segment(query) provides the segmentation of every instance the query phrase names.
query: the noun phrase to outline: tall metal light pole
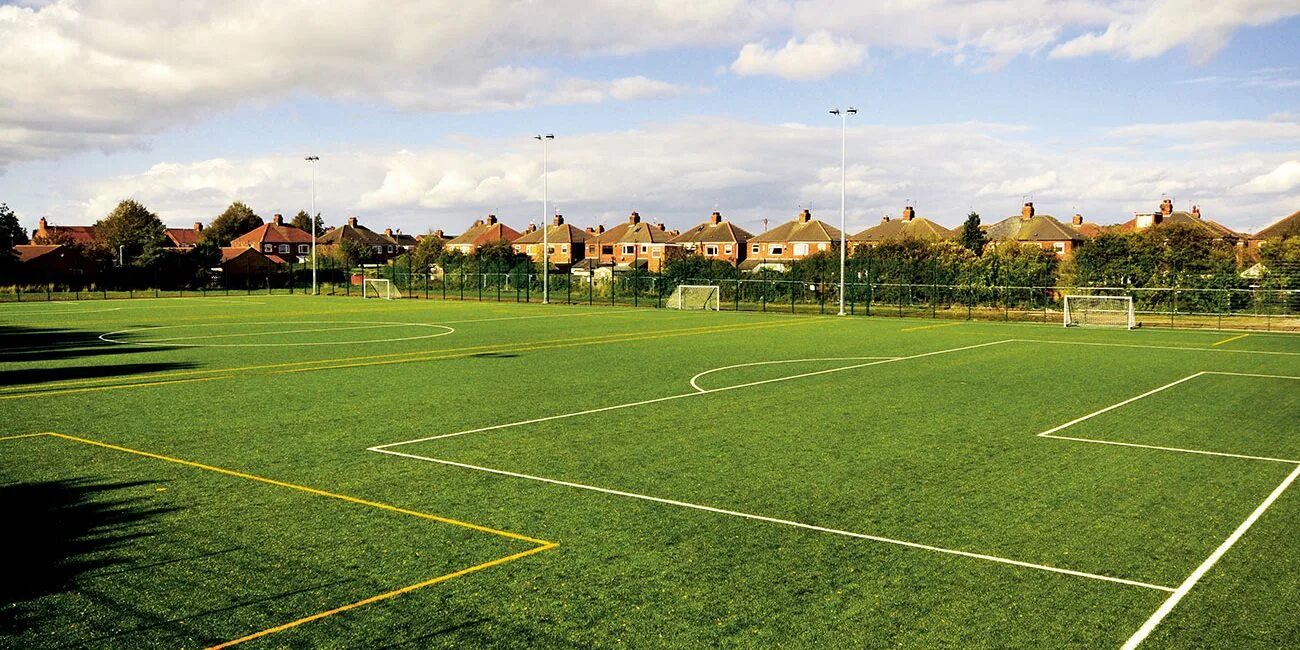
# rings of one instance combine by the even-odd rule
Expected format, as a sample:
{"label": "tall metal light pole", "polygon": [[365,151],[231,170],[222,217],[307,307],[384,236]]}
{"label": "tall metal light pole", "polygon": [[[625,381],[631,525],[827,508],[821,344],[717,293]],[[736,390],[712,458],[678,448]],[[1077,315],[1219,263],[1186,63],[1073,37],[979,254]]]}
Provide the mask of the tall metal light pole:
{"label": "tall metal light pole", "polygon": [[317,216],[315,201],[316,199],[316,164],[319,160],[318,156],[313,155],[304,158],[310,164],[312,171],[312,184],[310,225],[311,239],[312,275],[312,295],[318,295],[317,282],[316,232],[315,227]]}
{"label": "tall metal light pole", "polygon": [[830,110],[829,113],[841,117],[842,126],[841,135],[841,211],[840,228],[841,232],[840,251],[839,309],[838,316],[845,316],[845,296],[846,254],[847,242],[845,229],[846,195],[846,140],[847,116],[856,114],[857,110],[851,106],[843,111],[837,108]]}
{"label": "tall metal light pole", "polygon": [[547,143],[556,137],[552,134],[539,134],[533,137],[542,143],[543,149],[543,175],[544,193],[542,217],[543,243],[542,257],[543,273],[543,304],[549,304],[549,282],[548,221],[548,194],[547,161]]}

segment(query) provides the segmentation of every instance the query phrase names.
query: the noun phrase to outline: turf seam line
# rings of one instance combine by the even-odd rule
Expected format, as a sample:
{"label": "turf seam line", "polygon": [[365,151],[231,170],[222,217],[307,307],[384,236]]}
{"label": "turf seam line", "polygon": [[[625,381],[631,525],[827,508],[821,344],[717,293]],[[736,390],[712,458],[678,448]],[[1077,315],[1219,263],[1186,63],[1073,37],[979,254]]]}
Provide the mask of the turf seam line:
{"label": "turf seam line", "polygon": [[891,357],[865,363],[786,376],[729,386],[672,395],[574,412],[549,416],[455,432],[384,444],[369,448],[373,451],[423,442],[556,420],[657,403],[689,397],[704,395],[779,382],[821,375],[908,360],[1008,343],[1013,339],[1002,340],[900,357]]}
{"label": "turf seam line", "polygon": [[954,322],[950,322],[930,325],[911,327],[900,329],[899,332],[908,332],[925,330],[948,327],[964,324],[965,321],[956,321]]}
{"label": "turf seam line", "polygon": [[1294,481],[1300,474],[1300,463],[1294,469],[1208,558],[1197,567],[1128,640],[1122,647],[1123,650],[1132,650],[1138,647],[1160,623],[1201,579],[1253,525]]}
{"label": "turf seam line", "polygon": [[869,534],[819,526],[790,520],[730,510],[710,506],[532,475],[497,469],[372,447],[369,451],[516,478],[580,489],[724,515],[782,525],[819,532],[895,545],[1049,572],[1168,592],[1174,592],[1174,588],[1144,582],[1011,559],[985,554],[941,547]]}
{"label": "turf seam line", "polygon": [[1211,346],[1215,347],[1234,341],[1250,336],[1250,334],[1240,334],[1212,343]]}

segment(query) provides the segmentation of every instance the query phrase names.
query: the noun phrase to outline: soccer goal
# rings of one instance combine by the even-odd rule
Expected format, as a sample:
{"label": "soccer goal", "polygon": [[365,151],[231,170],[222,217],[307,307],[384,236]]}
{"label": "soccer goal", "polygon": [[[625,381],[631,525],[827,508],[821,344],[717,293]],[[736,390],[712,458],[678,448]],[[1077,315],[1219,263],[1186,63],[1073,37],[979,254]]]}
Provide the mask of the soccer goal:
{"label": "soccer goal", "polygon": [[1064,299],[1063,322],[1064,326],[1087,325],[1133,328],[1137,327],[1133,299],[1129,296],[1107,296],[1065,295]]}
{"label": "soccer goal", "polygon": [[393,285],[390,280],[377,278],[366,278],[363,282],[363,298],[379,298],[391,300],[401,298],[402,296],[399,289]]}
{"label": "soccer goal", "polygon": [[720,311],[720,287],[715,285],[678,285],[665,303],[667,308],[686,310],[707,310]]}

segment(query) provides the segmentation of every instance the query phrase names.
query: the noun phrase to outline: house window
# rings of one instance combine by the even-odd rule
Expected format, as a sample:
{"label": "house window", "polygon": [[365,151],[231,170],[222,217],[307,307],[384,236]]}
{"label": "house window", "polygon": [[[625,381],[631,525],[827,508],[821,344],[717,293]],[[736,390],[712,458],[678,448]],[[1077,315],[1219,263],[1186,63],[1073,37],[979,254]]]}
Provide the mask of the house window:
{"label": "house window", "polygon": [[547,250],[547,254],[552,256],[555,252],[555,247],[553,246],[548,246]]}
{"label": "house window", "polygon": [[783,245],[773,244],[769,246],[769,253],[773,255],[781,255],[784,253],[784,249]]}
{"label": "house window", "polygon": [[614,253],[614,245],[605,245],[601,247],[601,255],[608,256],[612,256]]}
{"label": "house window", "polygon": [[564,244],[560,246],[561,253],[566,254],[569,252],[569,246],[566,244]]}
{"label": "house window", "polygon": [[1066,252],[1066,242],[1055,242],[1052,244],[1054,252],[1058,255],[1064,255]]}
{"label": "house window", "polygon": [[648,246],[642,244],[640,252],[644,254],[648,252]]}
{"label": "house window", "polygon": [[266,253],[273,253],[274,251],[274,245],[270,244],[264,244],[263,248],[263,252]]}
{"label": "house window", "polygon": [[393,245],[389,245],[387,248],[389,253],[393,253],[394,251],[394,247]]}
{"label": "house window", "polygon": [[290,244],[279,244],[279,252],[282,254],[286,254],[290,253],[291,249]]}
{"label": "house window", "polygon": [[382,245],[376,245],[372,247],[374,248],[374,249],[377,254],[383,254],[384,250]]}
{"label": "house window", "polygon": [[305,244],[300,244],[297,251],[301,254],[309,254],[309,246]]}
{"label": "house window", "polygon": [[705,254],[709,256],[714,256],[718,255],[718,247],[715,245],[705,245]]}
{"label": "house window", "polygon": [[793,254],[796,256],[805,256],[809,253],[809,248],[807,243],[795,243],[793,246]]}
{"label": "house window", "polygon": [[624,245],[622,251],[624,255],[634,255],[636,251],[635,245]]}
{"label": "house window", "polygon": [[733,246],[729,244],[725,246],[724,251],[726,255],[731,255],[733,251]]}
{"label": "house window", "polygon": [[753,244],[751,248],[751,250],[752,254],[759,254],[760,252],[760,244]]}

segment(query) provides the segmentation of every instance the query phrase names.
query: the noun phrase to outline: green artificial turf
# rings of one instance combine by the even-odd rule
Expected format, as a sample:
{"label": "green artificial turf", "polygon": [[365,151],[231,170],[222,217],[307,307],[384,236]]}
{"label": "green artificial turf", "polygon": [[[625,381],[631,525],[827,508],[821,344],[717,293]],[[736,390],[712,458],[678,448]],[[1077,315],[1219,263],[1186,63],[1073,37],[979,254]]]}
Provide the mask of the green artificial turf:
{"label": "green artificial turf", "polygon": [[[0,603],[0,646],[201,647],[237,638],[397,588],[556,543],[550,548],[250,641],[246,647],[772,647],[1119,647],[1165,602],[1169,592],[939,551],[945,549],[1171,588],[1178,587],[1297,466],[1291,463],[1153,449],[1167,447],[1283,459],[1300,459],[1300,380],[1205,374],[1054,432],[1091,443],[1035,435],[1199,372],[1300,376],[1300,337],[1259,333],[1216,345],[1235,332],[1071,329],[1041,325],[439,301],[367,301],[346,297],[252,296],[0,305],[0,436],[55,432],[518,534],[532,542],[123,451],[47,436],[0,441],[0,491],[9,564],[26,568]],[[1151,647],[1283,647],[1300,636],[1300,486],[1285,492],[1150,634]],[[368,448],[528,420],[541,421],[395,446],[380,454]],[[852,537],[789,523],[871,536]]]}

